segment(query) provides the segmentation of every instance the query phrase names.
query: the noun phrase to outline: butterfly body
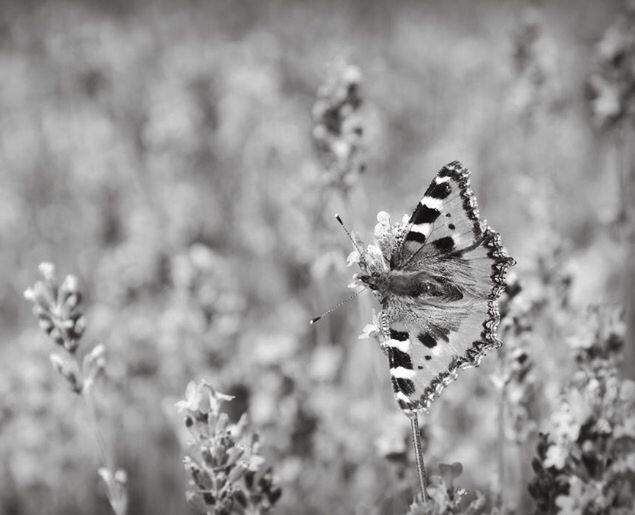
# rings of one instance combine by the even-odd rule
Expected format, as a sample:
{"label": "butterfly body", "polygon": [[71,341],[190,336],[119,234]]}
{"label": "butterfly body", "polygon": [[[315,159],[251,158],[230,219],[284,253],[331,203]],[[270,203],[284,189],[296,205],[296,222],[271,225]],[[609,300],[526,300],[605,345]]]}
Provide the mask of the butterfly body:
{"label": "butterfly body", "polygon": [[358,278],[373,291],[377,292],[383,306],[386,307],[391,297],[404,297],[401,302],[407,302],[408,297],[413,299],[425,297],[459,300],[463,295],[460,288],[442,276],[435,276],[426,271],[412,271],[390,270],[384,273],[377,273],[371,276],[363,275]]}
{"label": "butterfly body", "polygon": [[501,346],[495,332],[499,322],[497,300],[503,288],[507,270],[514,262],[502,248],[499,235],[480,220],[475,198],[469,186],[469,173],[459,162],[453,162],[443,168],[437,175],[407,222],[393,225],[383,219],[374,231],[378,242],[358,257],[362,274],[357,276],[359,282],[373,291],[383,308],[379,316],[382,346],[388,357],[394,393],[399,406],[406,411],[426,409],[448,384],[455,380],[460,369],[478,365],[487,350]]}

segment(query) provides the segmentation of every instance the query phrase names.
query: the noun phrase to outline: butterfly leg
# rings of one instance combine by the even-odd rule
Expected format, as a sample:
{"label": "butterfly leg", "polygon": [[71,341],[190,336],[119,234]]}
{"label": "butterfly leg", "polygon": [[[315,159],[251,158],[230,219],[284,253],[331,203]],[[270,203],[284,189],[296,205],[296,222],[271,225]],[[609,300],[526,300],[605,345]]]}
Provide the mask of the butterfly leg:
{"label": "butterfly leg", "polygon": [[387,347],[388,347],[387,342],[389,341],[390,337],[389,320],[390,322],[389,316],[386,310],[383,310],[378,313],[379,328],[382,336],[380,345],[382,350],[386,353],[388,352]]}

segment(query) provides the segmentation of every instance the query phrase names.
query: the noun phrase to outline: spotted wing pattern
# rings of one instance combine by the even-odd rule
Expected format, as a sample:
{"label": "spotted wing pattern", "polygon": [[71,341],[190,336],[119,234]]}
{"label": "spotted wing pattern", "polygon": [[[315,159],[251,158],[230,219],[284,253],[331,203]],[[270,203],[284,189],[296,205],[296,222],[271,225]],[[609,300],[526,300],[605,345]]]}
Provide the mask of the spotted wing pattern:
{"label": "spotted wing pattern", "polygon": [[415,298],[405,298],[394,295],[386,300],[382,314],[382,332],[388,357],[394,393],[399,406],[405,410],[427,409],[446,386],[456,379],[459,369],[477,366],[487,351],[502,345],[496,334],[500,318],[496,301],[503,290],[507,270],[514,262],[502,248],[499,235],[480,220],[475,198],[469,186],[469,172],[456,161],[443,168],[435,178],[410,219],[410,225],[404,239],[391,258],[391,264],[394,270],[422,271],[440,281],[448,281],[461,293],[450,300],[423,294]]}
{"label": "spotted wing pattern", "polygon": [[479,240],[484,232],[484,225],[480,220],[476,199],[470,188],[469,181],[469,172],[456,160],[442,168],[434,179],[410,217],[403,241],[391,258],[391,266],[395,269],[415,270],[421,268],[421,252],[429,253],[450,251],[470,246]]}

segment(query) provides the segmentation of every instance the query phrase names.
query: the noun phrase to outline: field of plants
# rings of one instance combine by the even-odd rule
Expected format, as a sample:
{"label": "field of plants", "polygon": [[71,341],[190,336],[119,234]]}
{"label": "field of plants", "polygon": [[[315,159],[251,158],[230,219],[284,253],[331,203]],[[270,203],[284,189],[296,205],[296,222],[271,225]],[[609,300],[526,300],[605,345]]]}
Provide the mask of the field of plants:
{"label": "field of plants", "polygon": [[[514,514],[625,515],[635,513],[635,245],[635,3],[616,1],[320,1],[0,1],[0,515],[159,514]],[[377,300],[367,291],[311,326],[309,321],[350,295],[355,266],[346,266],[353,245],[334,217],[337,212],[352,231],[370,243],[381,210],[397,221],[410,214],[440,167],[459,159],[469,170],[480,210],[516,261],[500,302],[502,349],[488,353],[480,367],[465,370],[419,418],[427,473],[427,500],[420,497],[409,421],[394,401],[387,359],[373,336]]]}

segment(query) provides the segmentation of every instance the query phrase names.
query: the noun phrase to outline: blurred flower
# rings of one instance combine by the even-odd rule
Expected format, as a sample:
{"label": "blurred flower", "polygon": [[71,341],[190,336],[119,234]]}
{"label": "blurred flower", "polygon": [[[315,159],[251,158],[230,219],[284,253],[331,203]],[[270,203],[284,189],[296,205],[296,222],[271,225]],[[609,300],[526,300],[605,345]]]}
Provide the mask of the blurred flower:
{"label": "blurred flower", "polygon": [[474,515],[482,513],[486,503],[484,495],[478,491],[470,492],[454,485],[455,480],[462,474],[463,469],[462,464],[457,462],[452,464],[439,464],[439,474],[432,474],[428,479],[427,492],[429,497],[426,502],[417,497],[410,508],[406,515],[434,515],[457,514]]}
{"label": "blurred flower", "polygon": [[76,276],[69,275],[59,284],[54,265],[50,263],[43,263],[38,267],[43,279],[37,282],[24,293],[25,298],[34,304],[33,313],[38,319],[40,327],[53,341],[65,350],[66,354],[50,354],[51,362],[56,371],[64,378],[75,393],[81,394],[88,380],[92,383],[96,375],[104,367],[103,348],[97,347],[80,362],[76,354],[80,341],[86,327],[86,323],[81,304],[82,296]]}
{"label": "blurred flower", "polygon": [[313,137],[327,172],[327,182],[345,193],[354,185],[358,177],[365,169],[365,162],[362,145],[363,125],[358,113],[362,100],[359,90],[362,78],[360,69],[355,66],[340,61],[333,64],[325,82],[318,90],[318,97],[313,109],[314,128]]}
{"label": "blurred flower", "polygon": [[523,9],[521,13],[519,26],[513,34],[512,45],[513,50],[512,61],[514,76],[514,82],[512,92],[512,107],[521,115],[524,122],[530,124],[535,120],[540,108],[558,106],[559,91],[555,88],[557,75],[554,70],[556,66],[556,55],[550,42],[545,36],[541,14],[537,8],[531,6]]}
{"label": "blurred flower", "polygon": [[111,470],[103,467],[98,470],[99,474],[107,488],[109,501],[113,510],[116,515],[125,515],[127,512],[128,503],[127,482],[127,475],[125,471],[121,469],[116,470],[113,474]]}
{"label": "blurred flower", "polygon": [[502,372],[493,379],[497,387],[502,391],[507,415],[505,431],[506,437],[518,444],[526,441],[535,429],[535,424],[532,419],[532,411],[535,395],[534,361],[532,356],[531,331],[532,325],[530,321],[536,316],[536,301],[530,298],[524,290],[515,275],[510,275],[500,303],[502,336],[505,346],[501,352]]}
{"label": "blurred flower", "polygon": [[357,250],[354,250],[348,255],[347,260],[347,266],[351,266],[354,264],[359,263],[361,255],[360,254]]}
{"label": "blurred flower", "polygon": [[372,320],[370,324],[367,324],[363,327],[362,332],[358,337],[358,339],[375,339],[379,341],[381,333],[381,327],[379,318],[375,310],[373,308],[372,315]]}
{"label": "blurred flower", "polygon": [[595,308],[580,326],[587,333],[584,344],[572,346],[577,368],[562,392],[559,407],[551,416],[551,433],[541,434],[533,466],[535,475],[528,487],[541,513],[619,513],[635,509],[635,476],[622,465],[635,457],[635,439],[631,429],[633,404],[630,381],[620,381],[617,366],[623,342],[623,325],[615,312],[606,308]]}
{"label": "blurred flower", "polygon": [[623,12],[618,15],[614,22],[604,33],[596,48],[596,69],[589,78],[587,82],[591,112],[594,122],[600,126],[611,127],[616,125],[623,121],[632,123],[635,118],[635,2],[627,1]]}
{"label": "blurred flower", "polygon": [[[89,417],[92,421],[101,457],[105,459],[109,451],[104,445],[104,441],[100,428],[91,387],[103,373],[106,365],[104,345],[97,345],[80,360],[77,350],[86,325],[84,316],[80,305],[82,297],[77,279],[69,274],[60,285],[56,278],[55,267],[50,263],[43,263],[38,267],[44,280],[36,282],[34,286],[26,290],[24,297],[34,303],[34,313],[40,321],[40,326],[57,344],[62,346],[65,354],[52,353],[49,358],[54,368],[66,381],[74,393],[81,395],[86,402]],[[107,495],[111,506],[116,515],[126,515],[128,501],[127,492],[127,480],[125,471],[120,469],[113,473],[105,466],[97,470],[107,487]]]}
{"label": "blurred flower", "polygon": [[38,319],[40,327],[55,343],[64,347],[69,353],[74,353],[79,345],[79,341],[85,329],[85,321],[81,307],[82,296],[78,288],[78,282],[76,276],[68,275],[60,285],[57,280],[54,264],[49,263],[43,263],[38,267],[44,281],[38,281],[24,292],[24,297],[33,303],[33,313]]}

